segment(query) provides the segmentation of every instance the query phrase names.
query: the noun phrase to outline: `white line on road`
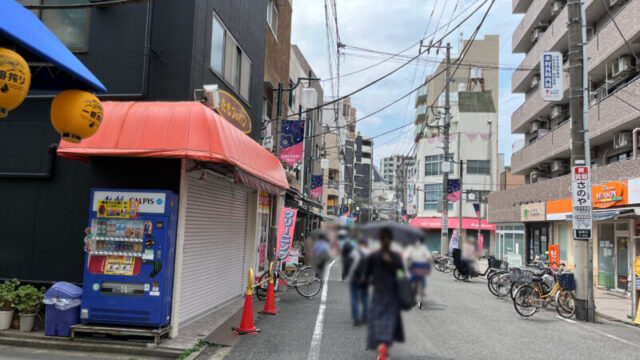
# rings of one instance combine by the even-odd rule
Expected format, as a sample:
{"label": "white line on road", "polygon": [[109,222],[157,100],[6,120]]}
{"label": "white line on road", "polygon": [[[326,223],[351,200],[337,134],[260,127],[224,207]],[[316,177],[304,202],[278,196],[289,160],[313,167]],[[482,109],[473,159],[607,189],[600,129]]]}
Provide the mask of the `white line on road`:
{"label": "white line on road", "polygon": [[319,308],[318,313],[316,320],[312,339],[308,356],[308,360],[318,360],[320,355],[321,343],[324,324],[324,317],[326,309],[326,301],[328,290],[328,282],[331,269],[336,260],[334,259],[327,267],[324,280],[324,286],[322,290],[321,301]]}
{"label": "white line on road", "polygon": [[640,345],[639,345],[616,336],[593,328],[585,326],[573,320],[563,318],[559,316],[557,316],[557,318],[576,325],[586,329],[590,331],[592,331],[609,338],[626,344],[636,348],[640,350]]}

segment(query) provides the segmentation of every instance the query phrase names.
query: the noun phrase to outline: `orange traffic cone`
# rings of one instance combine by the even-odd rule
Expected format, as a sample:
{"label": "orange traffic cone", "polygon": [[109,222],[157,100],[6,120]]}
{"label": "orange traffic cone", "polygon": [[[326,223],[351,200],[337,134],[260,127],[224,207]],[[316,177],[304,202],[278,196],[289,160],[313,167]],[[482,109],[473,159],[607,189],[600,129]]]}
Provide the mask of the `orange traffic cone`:
{"label": "orange traffic cone", "polygon": [[249,268],[249,282],[247,291],[245,297],[245,302],[242,316],[240,326],[236,328],[232,328],[233,332],[240,335],[251,334],[256,334],[261,331],[254,326],[253,316],[252,301],[253,270]]}
{"label": "orange traffic cone", "polygon": [[273,275],[272,277],[272,273],[273,262],[270,265],[270,275],[267,292],[264,309],[261,313],[269,315],[276,315],[277,311],[275,307],[274,286]]}

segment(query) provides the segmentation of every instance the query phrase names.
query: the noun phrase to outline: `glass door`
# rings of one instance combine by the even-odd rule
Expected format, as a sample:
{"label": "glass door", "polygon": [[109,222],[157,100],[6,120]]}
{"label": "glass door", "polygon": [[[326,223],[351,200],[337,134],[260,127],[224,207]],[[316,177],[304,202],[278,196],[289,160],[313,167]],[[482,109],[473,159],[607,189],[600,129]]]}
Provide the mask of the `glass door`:
{"label": "glass door", "polygon": [[618,289],[626,291],[627,287],[629,272],[629,239],[630,241],[629,232],[629,223],[616,223],[616,240],[615,244],[616,266],[616,284]]}
{"label": "glass door", "polygon": [[604,287],[612,289],[616,287],[615,274],[615,258],[614,235],[614,223],[604,223],[599,224],[598,233],[598,285]]}

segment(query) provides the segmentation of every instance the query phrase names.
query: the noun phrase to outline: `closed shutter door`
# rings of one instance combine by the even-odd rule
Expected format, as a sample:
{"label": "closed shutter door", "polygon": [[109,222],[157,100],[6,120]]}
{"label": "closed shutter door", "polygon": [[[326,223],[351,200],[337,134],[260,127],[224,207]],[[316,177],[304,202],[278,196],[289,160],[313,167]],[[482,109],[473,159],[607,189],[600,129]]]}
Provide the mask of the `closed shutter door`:
{"label": "closed shutter door", "polygon": [[242,294],[244,277],[243,276],[247,220],[248,192],[245,188],[209,174],[200,181],[200,172],[188,174],[188,190],[185,228],[181,296],[179,313],[180,325],[186,324],[229,300]]}

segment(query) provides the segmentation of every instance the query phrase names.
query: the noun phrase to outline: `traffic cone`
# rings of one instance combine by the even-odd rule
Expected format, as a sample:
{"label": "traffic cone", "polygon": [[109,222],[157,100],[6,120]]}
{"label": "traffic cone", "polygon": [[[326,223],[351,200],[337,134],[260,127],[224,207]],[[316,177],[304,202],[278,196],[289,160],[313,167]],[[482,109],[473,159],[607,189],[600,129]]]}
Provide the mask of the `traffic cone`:
{"label": "traffic cone", "polygon": [[240,326],[232,328],[233,332],[240,335],[251,334],[256,334],[261,331],[254,326],[253,316],[252,299],[253,269],[249,269],[249,283],[247,291],[245,297],[245,302],[242,316]]}
{"label": "traffic cone", "polygon": [[276,315],[277,311],[275,307],[274,285],[273,270],[273,262],[271,262],[269,268],[269,280],[266,299],[264,308],[261,313],[269,315]]}

